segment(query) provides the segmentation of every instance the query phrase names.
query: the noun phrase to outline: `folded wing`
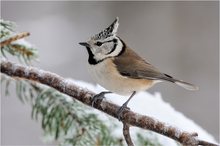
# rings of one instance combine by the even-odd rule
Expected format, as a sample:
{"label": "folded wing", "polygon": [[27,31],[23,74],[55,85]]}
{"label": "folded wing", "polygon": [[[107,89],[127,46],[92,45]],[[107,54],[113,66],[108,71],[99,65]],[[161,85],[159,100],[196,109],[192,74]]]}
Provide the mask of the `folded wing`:
{"label": "folded wing", "polygon": [[124,52],[124,53],[119,56],[114,58],[114,62],[118,71],[119,71],[121,75],[131,78],[138,79],[143,79],[156,80],[167,81],[175,83],[180,86],[188,90],[196,90],[199,88],[194,85],[174,78],[173,77],[166,74],[162,73],[156,68],[149,63],[144,60],[137,54],[132,50],[127,47],[126,48]]}

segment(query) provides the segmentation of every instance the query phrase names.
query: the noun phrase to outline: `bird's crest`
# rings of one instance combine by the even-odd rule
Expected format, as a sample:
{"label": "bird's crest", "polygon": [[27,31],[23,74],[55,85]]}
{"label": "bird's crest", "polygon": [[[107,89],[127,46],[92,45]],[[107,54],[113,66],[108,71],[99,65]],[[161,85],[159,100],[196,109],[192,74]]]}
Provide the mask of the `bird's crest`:
{"label": "bird's crest", "polygon": [[94,41],[95,40],[105,39],[109,37],[114,36],[116,35],[119,24],[119,19],[117,16],[116,18],[112,24],[110,26],[103,30],[99,33],[91,37]]}

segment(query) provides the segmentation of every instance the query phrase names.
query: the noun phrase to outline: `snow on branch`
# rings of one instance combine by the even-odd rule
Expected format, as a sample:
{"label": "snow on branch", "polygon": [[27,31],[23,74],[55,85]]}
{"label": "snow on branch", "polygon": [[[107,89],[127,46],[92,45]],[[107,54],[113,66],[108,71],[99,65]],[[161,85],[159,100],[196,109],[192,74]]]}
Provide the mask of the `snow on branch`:
{"label": "snow on branch", "polygon": [[[2,60],[0,65],[1,69],[1,72],[9,76],[13,77],[17,77],[38,82],[49,86],[65,94],[70,96],[75,99],[89,106],[91,106],[92,97],[96,94],[95,93],[86,89],[84,89],[78,86],[56,74],[46,71],[41,70],[36,68],[20,65],[6,60]],[[190,133],[179,129],[175,127],[151,117],[142,115],[126,109],[122,114],[122,118],[121,119],[124,125],[123,129],[123,133],[125,138],[128,145],[133,145],[130,137],[129,130],[129,126],[133,126],[148,130],[150,130],[160,134],[166,136],[179,142],[184,145],[196,146],[198,145],[219,146],[216,144],[214,144],[198,139],[198,133]],[[106,101],[99,101],[94,104],[94,108],[95,108],[117,119],[117,113],[119,106],[110,102]]]}
{"label": "snow on branch", "polygon": [[30,35],[30,33],[28,32],[23,32],[19,34],[17,34],[5,40],[0,42],[0,46],[2,47],[6,45],[8,45],[17,40],[21,39]]}

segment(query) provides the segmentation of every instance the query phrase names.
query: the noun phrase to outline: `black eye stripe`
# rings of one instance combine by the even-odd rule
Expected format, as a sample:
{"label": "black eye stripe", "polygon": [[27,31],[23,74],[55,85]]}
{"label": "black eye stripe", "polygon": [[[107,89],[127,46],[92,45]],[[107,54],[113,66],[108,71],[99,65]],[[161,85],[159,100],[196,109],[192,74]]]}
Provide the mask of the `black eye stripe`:
{"label": "black eye stripe", "polygon": [[112,42],[117,43],[117,39],[115,39],[111,40],[102,42],[98,41],[95,43],[95,45],[100,46],[105,43]]}

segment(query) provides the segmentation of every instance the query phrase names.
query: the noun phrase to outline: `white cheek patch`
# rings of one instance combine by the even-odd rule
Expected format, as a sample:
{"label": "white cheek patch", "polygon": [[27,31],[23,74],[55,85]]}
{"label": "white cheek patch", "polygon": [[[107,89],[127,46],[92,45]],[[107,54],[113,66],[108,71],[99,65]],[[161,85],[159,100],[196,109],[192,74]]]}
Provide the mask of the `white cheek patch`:
{"label": "white cheek patch", "polygon": [[[115,45],[113,42],[110,46],[110,44],[108,45],[106,45],[101,48],[96,48],[96,51],[93,53],[95,54],[94,58],[97,60],[101,60],[111,57],[117,56],[121,51],[123,47],[123,45],[121,41],[117,37],[114,39],[117,39],[117,44],[115,50],[114,48],[114,44]],[[114,49],[114,51],[112,53],[111,50],[112,49]],[[108,54],[108,52],[111,52],[111,53]]]}
{"label": "white cheek patch", "polygon": [[106,55],[103,55],[102,53],[98,53],[93,57],[98,61],[102,60],[106,58]]}
{"label": "white cheek patch", "polygon": [[115,50],[111,53],[106,56],[107,57],[112,57],[116,56],[121,52],[123,45],[121,41],[117,38],[118,41],[116,42],[118,42]]}

